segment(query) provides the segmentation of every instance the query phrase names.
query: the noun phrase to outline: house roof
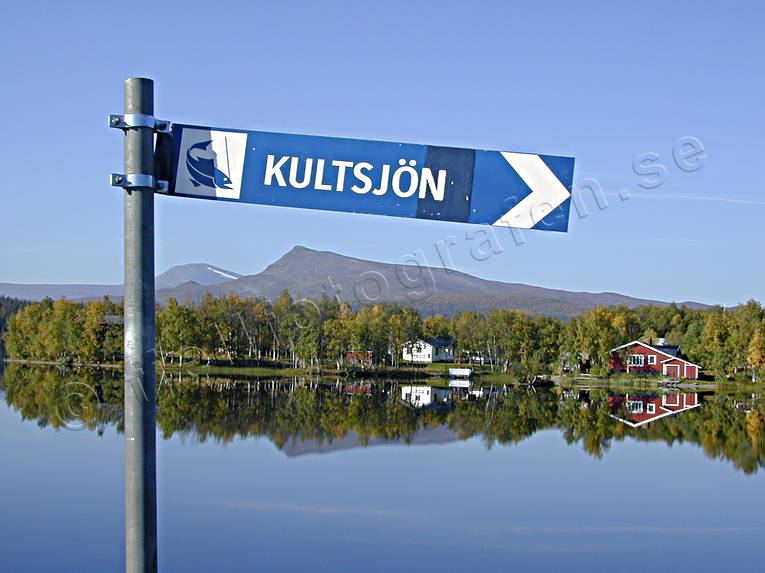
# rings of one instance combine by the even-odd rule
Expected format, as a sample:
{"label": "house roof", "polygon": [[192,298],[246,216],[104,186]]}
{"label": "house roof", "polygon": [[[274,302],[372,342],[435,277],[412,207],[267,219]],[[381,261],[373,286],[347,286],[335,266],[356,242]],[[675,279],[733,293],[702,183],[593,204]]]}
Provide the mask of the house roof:
{"label": "house roof", "polygon": [[635,340],[610,350],[611,353],[637,344],[649,349],[657,352],[667,357],[666,359],[661,361],[662,363],[674,360],[678,360],[696,367],[700,369],[701,367],[691,362],[678,357],[676,353],[672,354],[667,350],[676,349],[679,351],[679,347],[666,345],[654,347],[639,340]]}
{"label": "house roof", "polygon": [[675,345],[656,345],[652,347],[665,353],[676,357],[679,353],[680,347]]}
{"label": "house roof", "polygon": [[678,357],[674,356],[661,361],[662,365],[663,364],[667,362],[678,361],[689,365],[694,366],[700,369],[700,366],[696,365],[696,364]]}
{"label": "house roof", "polygon": [[677,356],[661,349],[664,347],[655,347],[643,342],[639,340],[634,340],[634,341],[627,343],[615,348],[611,349],[610,352],[614,352],[634,345],[636,344],[657,352],[662,354],[670,358],[674,358]]}
{"label": "house roof", "polygon": [[450,337],[436,337],[434,338],[424,338],[419,341],[429,344],[435,348],[443,348],[451,346],[454,344],[454,339]]}

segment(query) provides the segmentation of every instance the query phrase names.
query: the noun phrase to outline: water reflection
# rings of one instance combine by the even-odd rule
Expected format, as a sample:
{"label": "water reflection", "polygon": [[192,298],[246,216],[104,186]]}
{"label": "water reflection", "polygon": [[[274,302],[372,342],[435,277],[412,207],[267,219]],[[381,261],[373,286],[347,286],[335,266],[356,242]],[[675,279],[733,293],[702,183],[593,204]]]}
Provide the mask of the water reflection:
{"label": "water reflection", "polygon": [[[350,448],[392,444],[442,443],[480,436],[486,447],[518,443],[542,429],[560,429],[568,444],[578,444],[593,457],[602,458],[615,440],[629,439],[670,444],[688,442],[701,446],[709,457],[724,459],[746,473],[755,473],[765,462],[765,399],[755,394],[736,395],[708,392],[615,392],[604,389],[527,388],[506,386],[477,389],[454,388],[380,382],[306,379],[250,380],[203,378],[177,382],[161,381],[158,391],[158,425],[164,438],[179,436],[191,441],[227,443],[237,438],[266,437],[289,456],[331,452]],[[106,370],[70,372],[10,365],[1,386],[8,404],[26,418],[57,429],[85,429],[100,432],[108,425],[122,432],[122,380]]]}
{"label": "water reflection", "polygon": [[611,394],[608,399],[612,417],[634,428],[640,427],[668,416],[674,416],[701,406],[699,394],[695,392],[682,393],[676,392],[658,394]]}

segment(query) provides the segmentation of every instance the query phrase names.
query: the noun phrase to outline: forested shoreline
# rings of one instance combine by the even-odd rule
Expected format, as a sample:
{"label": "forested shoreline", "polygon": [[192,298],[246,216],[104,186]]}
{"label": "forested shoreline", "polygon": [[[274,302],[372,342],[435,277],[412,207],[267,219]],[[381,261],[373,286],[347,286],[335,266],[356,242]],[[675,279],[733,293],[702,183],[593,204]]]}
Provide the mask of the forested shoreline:
{"label": "forested shoreline", "polygon": [[[179,366],[185,362],[278,365],[315,370],[348,368],[348,352],[369,353],[371,367],[402,368],[401,352],[421,338],[453,337],[457,355],[468,361],[481,361],[491,369],[522,380],[569,371],[608,375],[609,350],[632,340],[666,339],[667,344],[680,345],[683,356],[721,379],[762,380],[765,373],[765,311],[754,299],[732,310],[719,307],[692,309],[683,306],[597,307],[568,321],[506,309],[492,309],[489,313],[459,312],[447,317],[440,315],[421,317],[415,308],[396,304],[375,304],[354,311],[348,304],[327,298],[294,300],[286,291],[275,301],[231,296],[215,298],[208,294],[200,304],[184,303],[172,299],[156,313],[158,362]],[[123,358],[123,305],[106,298],[81,304],[63,299],[20,304],[16,313],[7,320],[7,330],[3,337],[8,355],[15,360],[97,364],[118,363]]]}

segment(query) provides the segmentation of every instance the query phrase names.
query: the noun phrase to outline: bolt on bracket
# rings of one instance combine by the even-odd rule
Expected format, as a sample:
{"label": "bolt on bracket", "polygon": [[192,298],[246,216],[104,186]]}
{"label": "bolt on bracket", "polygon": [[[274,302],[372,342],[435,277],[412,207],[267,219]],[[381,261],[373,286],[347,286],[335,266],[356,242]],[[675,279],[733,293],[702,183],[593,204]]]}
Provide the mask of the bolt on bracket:
{"label": "bolt on bracket", "polygon": [[142,188],[147,188],[159,193],[168,193],[169,186],[169,182],[165,180],[156,180],[154,176],[145,174],[126,174],[112,173],[110,176],[110,185],[127,189]]}
{"label": "bolt on bracket", "polygon": [[114,128],[125,130],[127,129],[144,127],[152,129],[156,133],[170,133],[171,122],[164,120],[160,120],[151,115],[143,114],[110,114],[108,118],[108,126]]}

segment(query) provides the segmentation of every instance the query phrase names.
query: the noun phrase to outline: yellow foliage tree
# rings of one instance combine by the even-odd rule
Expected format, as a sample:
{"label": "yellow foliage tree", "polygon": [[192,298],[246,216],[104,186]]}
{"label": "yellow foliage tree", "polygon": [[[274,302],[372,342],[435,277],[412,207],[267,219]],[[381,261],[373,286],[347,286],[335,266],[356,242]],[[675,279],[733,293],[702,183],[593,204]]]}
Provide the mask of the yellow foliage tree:
{"label": "yellow foliage tree", "polygon": [[752,378],[753,382],[756,382],[760,376],[764,364],[765,366],[765,337],[763,334],[762,330],[758,329],[754,334],[748,347],[747,362],[752,371]]}

